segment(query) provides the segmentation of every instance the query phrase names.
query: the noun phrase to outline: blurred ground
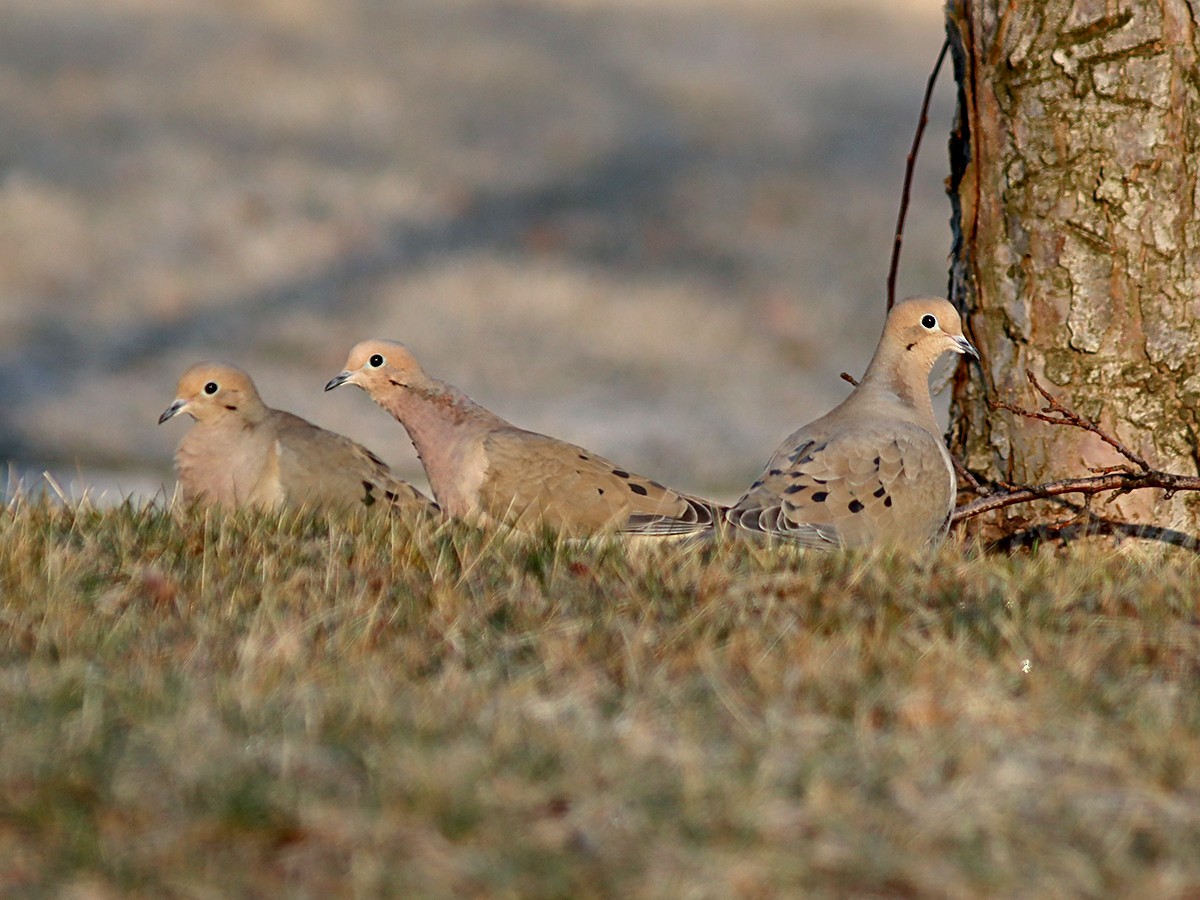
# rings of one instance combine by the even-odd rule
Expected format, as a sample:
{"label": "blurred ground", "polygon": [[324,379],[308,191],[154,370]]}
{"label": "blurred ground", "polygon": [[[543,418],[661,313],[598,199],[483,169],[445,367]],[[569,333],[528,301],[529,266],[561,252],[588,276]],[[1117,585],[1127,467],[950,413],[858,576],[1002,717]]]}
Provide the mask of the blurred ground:
{"label": "blurred ground", "polygon": [[[396,0],[213,0],[8,0],[0,33],[0,457],[19,475],[53,470],[65,484],[148,494],[171,482],[171,453],[186,424],[155,425],[182,368],[201,357],[223,357],[250,370],[266,400],[365,442],[418,483],[420,467],[400,428],[358,392],[321,393],[354,341],[373,334],[405,340],[428,368],[519,425],[573,440],[676,486],[725,498],[738,494],[784,435],[845,395],[838,371],[862,372],[881,325],[884,281],[902,173],[924,83],[943,36],[938,0],[807,0]],[[942,185],[952,92],[944,72],[914,193],[899,293],[944,292],[948,208]]]}

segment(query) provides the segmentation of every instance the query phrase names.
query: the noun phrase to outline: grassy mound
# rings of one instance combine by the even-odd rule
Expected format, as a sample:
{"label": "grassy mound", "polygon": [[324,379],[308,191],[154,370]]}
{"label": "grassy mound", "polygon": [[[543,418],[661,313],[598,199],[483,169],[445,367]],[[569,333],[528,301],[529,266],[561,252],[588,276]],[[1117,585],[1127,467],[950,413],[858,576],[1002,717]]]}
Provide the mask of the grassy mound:
{"label": "grassy mound", "polygon": [[1192,556],[1093,546],[1014,557],[978,556],[951,545],[930,561],[869,553],[820,555],[734,541],[694,545],[565,544],[435,523],[289,513],[268,517],[129,507],[103,510],[19,501],[0,514],[0,893],[92,896],[279,896],[764,897],[778,895],[1170,895],[1200,883],[1200,574]]}

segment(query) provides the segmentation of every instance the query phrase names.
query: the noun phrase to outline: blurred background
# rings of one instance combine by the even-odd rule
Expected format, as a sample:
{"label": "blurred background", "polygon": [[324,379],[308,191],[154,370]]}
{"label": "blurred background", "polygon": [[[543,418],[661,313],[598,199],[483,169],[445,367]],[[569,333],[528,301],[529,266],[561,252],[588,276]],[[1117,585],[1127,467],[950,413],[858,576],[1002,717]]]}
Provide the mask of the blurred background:
{"label": "blurred background", "polygon": [[[861,374],[882,326],[886,273],[906,154],[943,32],[940,0],[186,0],[6,0],[0,36],[0,452],[10,479],[36,484],[46,470],[71,494],[150,497],[173,485],[172,452],[191,420],[156,424],[184,367],[203,357],[233,361],[252,373],[265,400],[365,443],[419,485],[425,482],[406,435],[360,391],[321,392],[357,339],[380,335],[405,341],[426,367],[516,424],[578,442],[648,476],[724,500],[738,495],[784,436],[849,392],[837,373]],[[899,294],[945,292],[949,205],[943,192],[953,89],[945,70],[935,96],[906,235]]]}

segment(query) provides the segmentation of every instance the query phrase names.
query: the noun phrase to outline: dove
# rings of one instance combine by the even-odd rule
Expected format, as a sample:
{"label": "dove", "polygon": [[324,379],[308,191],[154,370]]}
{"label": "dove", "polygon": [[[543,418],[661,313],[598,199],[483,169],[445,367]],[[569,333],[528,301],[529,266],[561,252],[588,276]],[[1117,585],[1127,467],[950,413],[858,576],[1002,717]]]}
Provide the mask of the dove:
{"label": "dove", "polygon": [[928,378],[935,361],[948,351],[979,358],[977,350],[963,335],[959,313],[942,298],[916,297],[897,303],[889,314],[876,351],[860,383],[844,401],[828,413],[789,435],[770,460],[762,474],[724,515],[736,528],[775,536],[813,549],[887,544],[915,548],[940,545],[946,534],[956,498],[956,473],[933,414]]}
{"label": "dove", "polygon": [[402,512],[435,511],[433,504],[413,486],[393,475],[387,465],[370,451],[347,438],[321,428],[293,414],[265,406],[247,372],[227,364],[205,361],[189,367],[179,379],[176,399],[159,417],[159,425],[184,412],[197,421],[181,440],[175,456],[177,474],[184,500],[268,509],[284,505],[312,504],[324,507],[374,506],[377,502]]}
{"label": "dove", "polygon": [[576,538],[608,531],[642,535],[691,535],[710,531],[722,510],[708,501],[674,491],[574,444],[519,428],[474,402],[458,388],[427,375],[405,345],[392,341],[372,338],[356,345],[351,351],[344,371],[327,382],[326,391],[344,384],[357,385],[404,426],[425,468],[434,497],[447,515],[481,524],[499,523],[530,532],[546,526]]}

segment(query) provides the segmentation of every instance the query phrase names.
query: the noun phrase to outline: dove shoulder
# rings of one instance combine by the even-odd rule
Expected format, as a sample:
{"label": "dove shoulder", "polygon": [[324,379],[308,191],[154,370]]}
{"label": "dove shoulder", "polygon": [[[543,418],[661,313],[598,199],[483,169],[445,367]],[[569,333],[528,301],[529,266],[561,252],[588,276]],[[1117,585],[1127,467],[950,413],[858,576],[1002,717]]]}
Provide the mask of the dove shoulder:
{"label": "dove shoulder", "polygon": [[365,447],[342,435],[319,427],[294,414],[279,410],[271,410],[267,422],[273,431],[275,439],[264,468],[264,481],[275,483],[275,490],[267,492],[290,504],[312,503],[323,506],[356,507],[371,507],[377,504],[408,512],[431,512],[436,508],[423,494],[410,484],[394,475],[385,462]]}

